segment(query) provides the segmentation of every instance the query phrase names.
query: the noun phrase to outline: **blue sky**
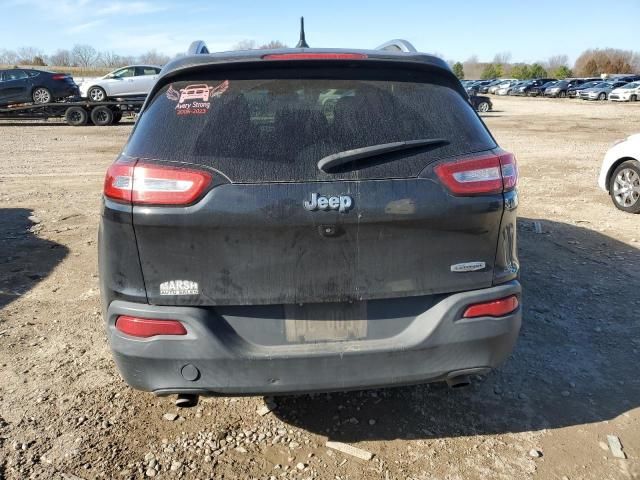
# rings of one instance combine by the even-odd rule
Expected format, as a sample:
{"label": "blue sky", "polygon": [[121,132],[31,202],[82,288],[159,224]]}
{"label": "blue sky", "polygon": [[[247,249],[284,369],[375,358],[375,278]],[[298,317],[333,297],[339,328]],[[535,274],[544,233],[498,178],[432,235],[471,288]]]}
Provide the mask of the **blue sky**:
{"label": "blue sky", "polygon": [[297,41],[299,15],[305,15],[308,42],[313,47],[340,47],[371,48],[391,38],[406,38],[422,51],[441,54],[445,59],[464,60],[475,54],[482,61],[490,61],[496,52],[511,52],[513,61],[538,61],[556,54],[567,54],[572,62],[583,49],[611,47],[640,50],[640,0],[593,1],[561,0],[522,1],[508,0],[474,2],[428,1],[382,1],[354,2],[326,0],[251,2],[242,1],[116,0],[0,0],[2,27],[0,31],[0,49],[14,49],[21,46],[33,46],[51,54],[58,48],[70,48],[77,43],[89,43],[98,49],[123,54],[139,54],[154,48],[169,55],[184,51],[193,39],[203,39],[213,51],[227,50],[240,40],[249,39],[261,43],[276,39],[293,46]]}

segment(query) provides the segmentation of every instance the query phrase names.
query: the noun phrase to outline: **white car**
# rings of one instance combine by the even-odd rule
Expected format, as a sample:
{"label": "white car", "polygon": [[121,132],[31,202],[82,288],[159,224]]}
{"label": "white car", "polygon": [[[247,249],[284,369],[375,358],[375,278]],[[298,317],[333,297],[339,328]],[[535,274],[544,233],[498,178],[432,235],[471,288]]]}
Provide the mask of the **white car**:
{"label": "white car", "polygon": [[116,70],[108,74],[101,78],[93,79],[88,79],[80,84],[80,93],[83,98],[87,98],[93,102],[100,102],[115,97],[131,97],[146,96],[154,85],[162,67],[149,65],[134,65],[124,67]]}
{"label": "white car", "polygon": [[518,80],[513,79],[515,80],[509,80],[503,83],[499,84],[499,85],[495,92],[496,95],[503,96],[508,95],[510,90],[516,85],[521,82]]}
{"label": "white car", "polygon": [[609,193],[615,206],[622,211],[633,213],[640,213],[640,134],[635,134],[615,143],[606,154],[602,163],[598,184],[600,188]]}
{"label": "white car", "polygon": [[502,81],[501,82],[497,84],[492,86],[488,89],[488,93],[492,94],[496,94],[499,89],[504,88],[509,86],[513,83],[517,83],[518,80],[514,79],[502,79]]}
{"label": "white car", "polygon": [[637,101],[640,97],[640,82],[632,82],[625,85],[615,89],[609,94],[609,100],[616,101]]}

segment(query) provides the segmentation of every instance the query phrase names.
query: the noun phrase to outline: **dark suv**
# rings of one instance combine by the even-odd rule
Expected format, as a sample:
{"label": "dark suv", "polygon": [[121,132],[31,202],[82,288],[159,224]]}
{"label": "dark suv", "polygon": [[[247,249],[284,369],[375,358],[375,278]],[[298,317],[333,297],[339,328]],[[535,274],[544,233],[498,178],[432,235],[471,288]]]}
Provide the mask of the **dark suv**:
{"label": "dark suv", "polygon": [[355,389],[441,380],[456,386],[465,383],[468,375],[487,372],[509,356],[522,323],[516,246],[517,171],[514,156],[500,149],[470,104],[464,90],[445,62],[425,54],[308,49],[290,49],[189,56],[165,66],[120,157],[108,170],[105,181],[99,244],[101,292],[108,335],[118,368],[130,386],[160,394],[263,394]]}

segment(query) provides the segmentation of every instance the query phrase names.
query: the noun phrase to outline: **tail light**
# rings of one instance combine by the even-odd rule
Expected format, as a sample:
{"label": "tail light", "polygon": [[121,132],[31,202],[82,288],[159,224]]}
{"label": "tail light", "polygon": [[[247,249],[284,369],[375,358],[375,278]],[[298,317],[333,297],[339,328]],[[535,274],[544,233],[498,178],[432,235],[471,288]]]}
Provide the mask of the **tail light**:
{"label": "tail light", "polygon": [[198,199],[211,182],[212,176],[207,172],[196,170],[124,160],[119,160],[110,166],[105,177],[104,190],[104,195],[111,199],[137,205],[188,205]]}
{"label": "tail light", "polygon": [[519,302],[516,294],[508,297],[497,300],[471,305],[465,311],[463,315],[464,318],[491,317],[499,317],[504,316],[513,312],[519,307]]}
{"label": "tail light", "polygon": [[65,74],[55,74],[50,78],[53,80],[63,80],[67,78],[67,75]]}
{"label": "tail light", "polygon": [[269,54],[262,56],[262,59],[267,60],[358,60],[367,59],[369,55],[357,53],[286,53],[284,54]]}
{"label": "tail light", "polygon": [[493,155],[461,160],[441,164],[435,167],[436,174],[446,187],[455,195],[463,196],[468,195],[491,194],[509,191],[515,188],[517,184],[517,167],[514,155],[506,151],[497,155]]}
{"label": "tail light", "polygon": [[150,319],[127,316],[119,316],[116,321],[115,328],[121,332],[131,336],[146,338],[158,335],[185,335],[188,333],[182,323],[176,320],[168,320]]}

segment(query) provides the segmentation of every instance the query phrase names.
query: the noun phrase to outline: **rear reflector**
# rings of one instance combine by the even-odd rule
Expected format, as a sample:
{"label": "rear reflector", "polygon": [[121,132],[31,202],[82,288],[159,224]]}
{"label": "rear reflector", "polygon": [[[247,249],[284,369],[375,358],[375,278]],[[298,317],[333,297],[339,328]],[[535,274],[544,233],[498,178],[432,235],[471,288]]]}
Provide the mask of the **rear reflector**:
{"label": "rear reflector", "polygon": [[140,205],[187,205],[194,202],[201,195],[211,182],[212,176],[208,172],[154,164],[149,164],[125,160],[119,160],[111,165],[106,174],[104,186],[104,195],[114,200]]}
{"label": "rear reflector", "polygon": [[519,304],[517,296],[513,295],[505,298],[488,302],[471,305],[465,311],[463,315],[464,318],[472,318],[489,316],[492,317],[500,317],[513,312],[518,308]]}
{"label": "rear reflector", "polygon": [[262,59],[267,60],[360,60],[369,58],[366,54],[352,53],[287,53],[285,54],[269,54],[262,56]]}
{"label": "rear reflector", "polygon": [[147,319],[128,316],[119,316],[115,325],[117,330],[131,336],[147,338],[158,335],[185,335],[188,333],[182,324],[176,320],[167,320]]}
{"label": "rear reflector", "polygon": [[511,190],[517,186],[517,167],[513,154],[506,152],[500,154],[468,159],[459,160],[438,165],[434,170],[444,185],[455,195],[463,196],[467,195],[492,194]]}

